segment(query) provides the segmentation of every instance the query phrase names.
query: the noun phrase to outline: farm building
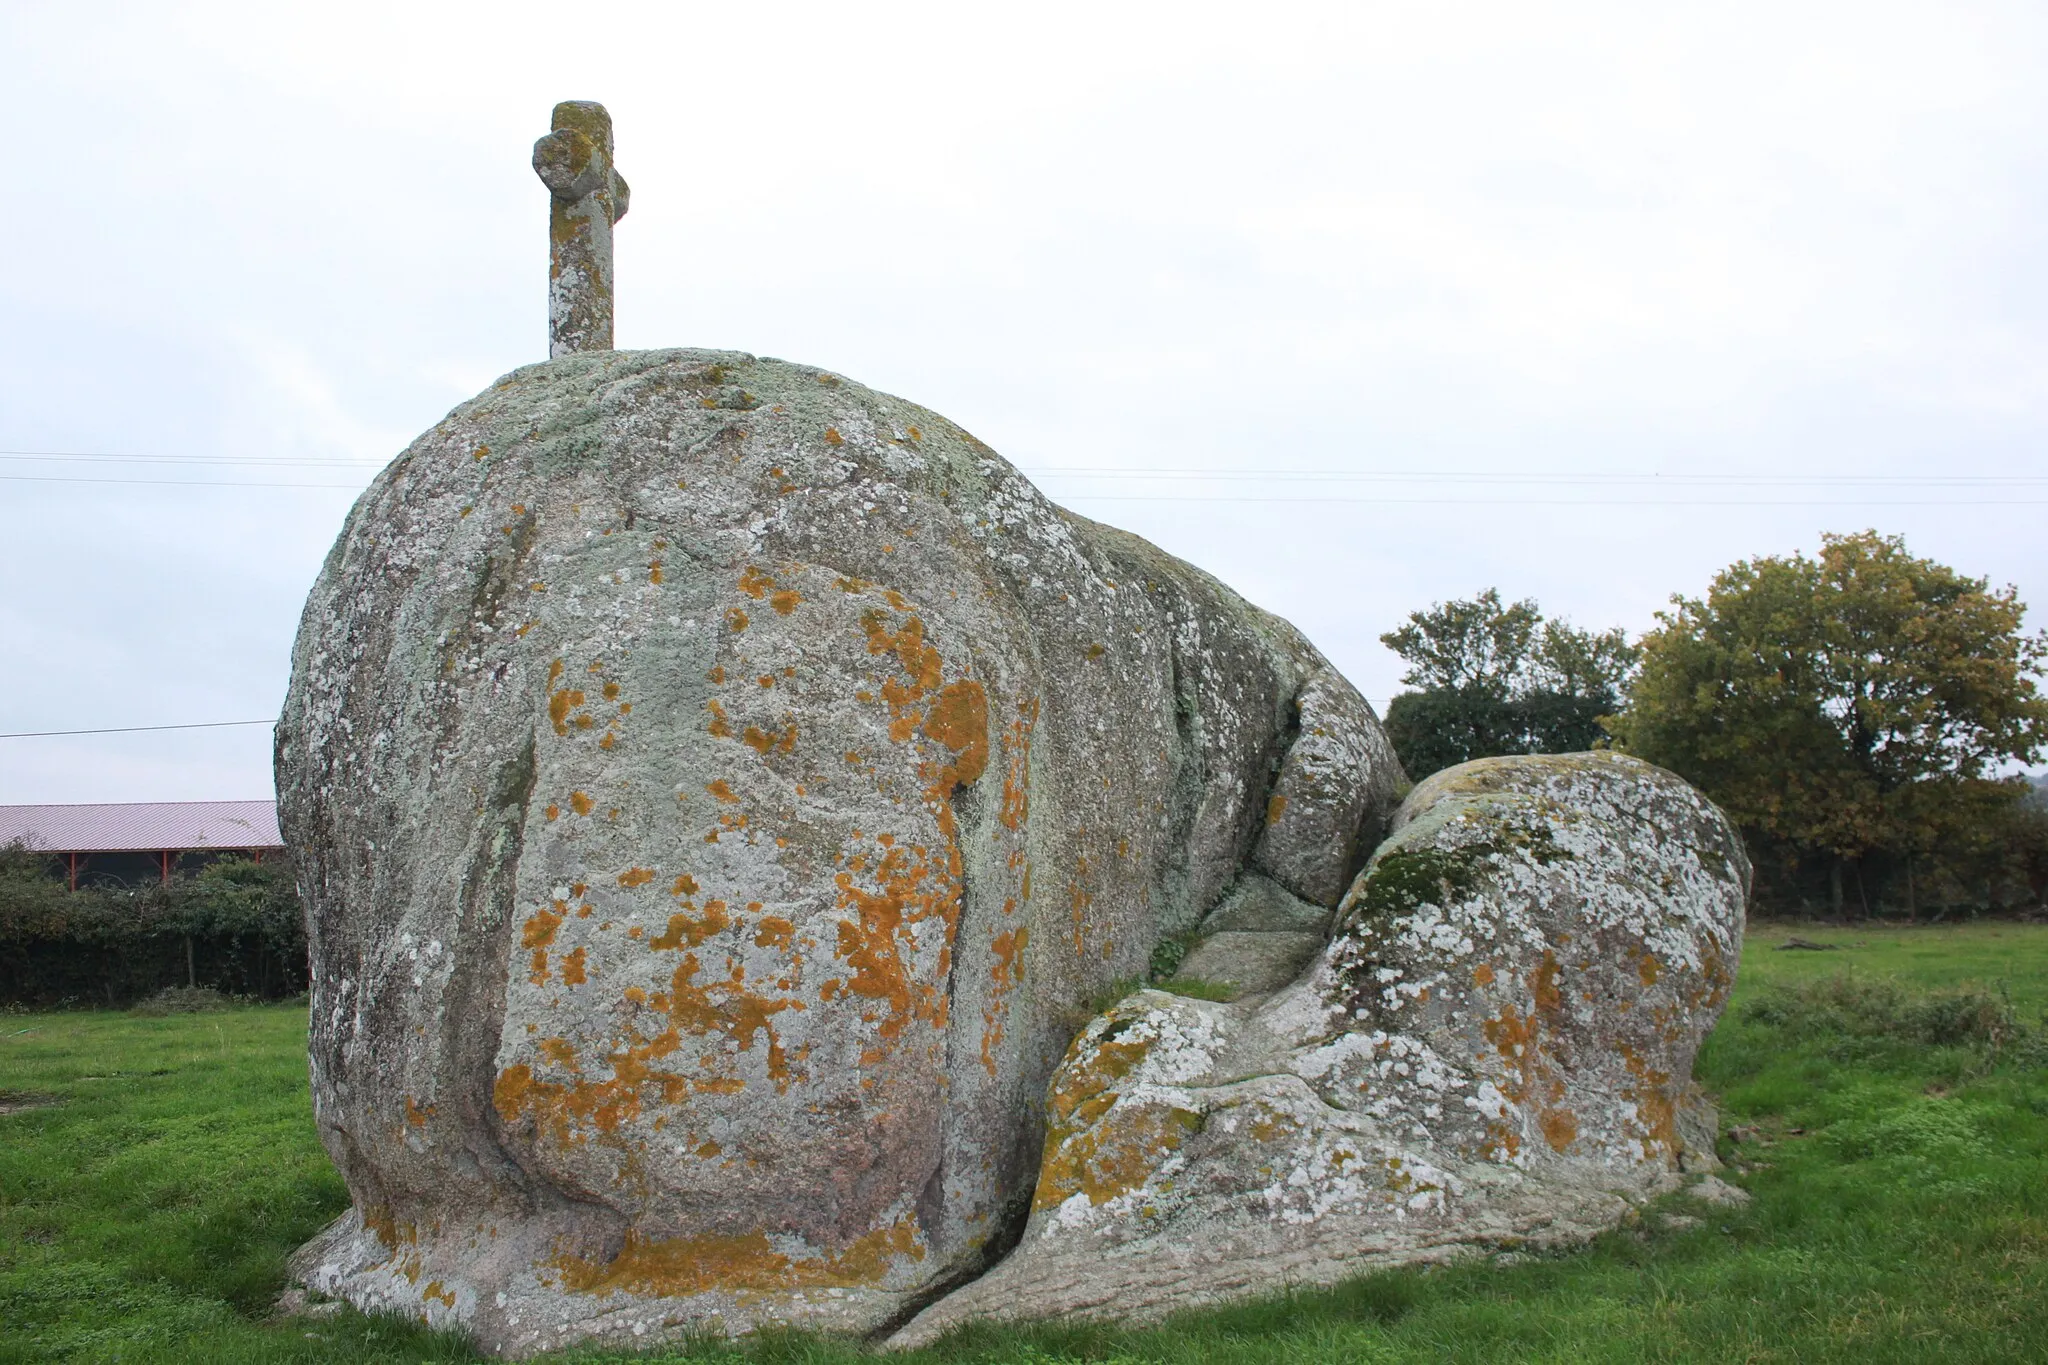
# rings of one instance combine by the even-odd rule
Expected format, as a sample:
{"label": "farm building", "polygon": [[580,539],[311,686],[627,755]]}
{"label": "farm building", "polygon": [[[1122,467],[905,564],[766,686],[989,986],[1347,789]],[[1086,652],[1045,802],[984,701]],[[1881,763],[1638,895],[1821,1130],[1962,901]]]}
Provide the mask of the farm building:
{"label": "farm building", "polygon": [[0,806],[0,846],[16,843],[51,856],[74,891],[82,886],[134,886],[167,881],[178,868],[190,870],[224,856],[241,856],[257,860],[283,852],[274,800],[192,802]]}

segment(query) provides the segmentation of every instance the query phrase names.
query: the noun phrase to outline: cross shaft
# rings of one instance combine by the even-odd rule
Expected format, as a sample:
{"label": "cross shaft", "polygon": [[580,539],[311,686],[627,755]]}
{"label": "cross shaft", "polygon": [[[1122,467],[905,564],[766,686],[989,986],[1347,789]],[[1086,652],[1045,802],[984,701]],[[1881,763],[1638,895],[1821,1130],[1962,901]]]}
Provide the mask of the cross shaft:
{"label": "cross shaft", "polygon": [[603,105],[590,101],[564,101],[553,108],[552,131],[535,143],[532,166],[550,192],[549,358],[578,352],[609,350],[613,348],[614,300],[613,227],[626,214],[630,191],[613,164],[612,120]]}

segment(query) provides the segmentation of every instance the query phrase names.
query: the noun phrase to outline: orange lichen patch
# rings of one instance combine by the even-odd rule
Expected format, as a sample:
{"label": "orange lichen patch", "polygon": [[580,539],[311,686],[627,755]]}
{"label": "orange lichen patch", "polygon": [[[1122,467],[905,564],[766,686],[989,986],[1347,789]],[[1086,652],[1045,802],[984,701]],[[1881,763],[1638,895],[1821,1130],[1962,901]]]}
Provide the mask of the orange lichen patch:
{"label": "orange lichen patch", "polygon": [[558,804],[550,803],[544,808],[544,815],[546,820],[551,822],[559,818],[560,812],[560,808]]}
{"label": "orange lichen patch", "polygon": [[705,790],[722,803],[737,803],[740,799],[734,792],[726,779],[719,779],[705,785]]}
{"label": "orange lichen patch", "polygon": [[793,589],[784,589],[769,596],[769,604],[778,614],[786,616],[793,612],[796,606],[803,600],[799,592]]}
{"label": "orange lichen patch", "polygon": [[[899,937],[908,924],[915,924],[938,910],[934,902],[944,895],[930,863],[901,848],[887,850],[874,871],[879,890],[870,892],[855,885],[850,872],[835,875],[841,908],[856,910],[857,920],[840,920],[835,953],[854,970],[845,987],[859,997],[887,1002],[890,1011],[879,1027],[882,1037],[895,1039],[913,1016],[913,995],[929,1014],[936,994],[931,986],[917,982],[916,990],[901,955]],[[951,890],[957,902],[957,887]]]}
{"label": "orange lichen patch", "polygon": [[788,1072],[785,1050],[769,1021],[776,1014],[792,1008],[802,1010],[802,1001],[757,996],[744,988],[744,971],[736,965],[728,979],[698,986],[693,979],[702,966],[694,953],[686,953],[672,976],[670,994],[655,996],[650,1004],[663,1011],[683,1030],[697,1035],[720,1033],[737,1043],[740,1051],[750,1051],[756,1034],[765,1033],[768,1039],[767,1068],[770,1078],[781,1086],[787,1084]]}
{"label": "orange lichen patch", "polygon": [[586,964],[586,948],[579,946],[563,959],[560,969],[562,981],[567,986],[583,985],[587,979]]}
{"label": "orange lichen patch", "polygon": [[[726,978],[701,984],[696,980],[702,965],[694,953],[686,953],[672,975],[670,991],[643,998],[647,1008],[667,1017],[667,1026],[651,1037],[628,1027],[629,1040],[604,1057],[613,1072],[609,1080],[588,1081],[577,1075],[566,1081],[542,1080],[527,1063],[518,1063],[499,1073],[493,1088],[493,1105],[507,1124],[530,1118],[539,1134],[564,1147],[597,1137],[607,1139],[625,1122],[640,1115],[646,1102],[672,1107],[694,1093],[733,1094],[743,1089],[743,1081],[731,1075],[682,1075],[649,1065],[682,1050],[682,1035],[720,1035],[750,1052],[757,1036],[765,1032],[768,1039],[767,1070],[780,1090],[789,1084],[787,1058],[769,1020],[784,1009],[803,1009],[802,1001],[762,997],[747,990],[743,969],[735,964]],[[711,1068],[719,1053],[706,1053],[699,1061]],[[714,903],[716,916],[724,915],[723,903]],[[674,934],[679,941],[691,936],[685,930]]]}
{"label": "orange lichen patch", "polygon": [[[841,855],[842,871],[835,876],[840,908],[855,917],[840,920],[835,953],[852,970],[831,992],[879,1003],[884,1012],[870,1018],[882,1039],[894,1041],[913,1020],[944,1028],[950,1001],[944,978],[949,970],[960,913],[963,867],[952,795],[961,785],[976,780],[986,768],[988,748],[986,695],[980,682],[964,678],[947,685],[940,651],[927,640],[923,623],[899,593],[885,589],[881,595],[904,619],[893,625],[881,609],[865,611],[861,618],[871,656],[893,659],[901,672],[882,681],[880,691],[889,711],[890,740],[901,745],[921,738],[939,749],[917,763],[926,808],[934,815],[944,845],[935,852],[919,845],[895,846],[893,835],[876,839],[883,851],[870,868],[866,852]],[[937,983],[922,978],[905,953],[918,944],[914,926],[935,916],[944,925],[935,959]],[[861,688],[857,699],[872,700],[872,694]]]}
{"label": "orange lichen patch", "polygon": [[[585,703],[585,694],[581,690],[564,688],[552,693],[549,704],[549,713],[551,724],[558,735],[567,735],[571,712]],[[588,725],[588,718],[579,718],[581,724]]]}
{"label": "orange lichen patch", "polygon": [[754,942],[758,947],[788,949],[792,946],[795,926],[792,921],[780,916],[767,915],[758,922]]}
{"label": "orange lichen patch", "polygon": [[835,579],[835,586],[844,593],[851,594],[857,594],[865,592],[871,585],[867,580],[849,576],[841,576]]}
{"label": "orange lichen patch", "polygon": [[796,1260],[775,1250],[763,1232],[736,1236],[708,1234],[650,1241],[629,1230],[619,1254],[603,1265],[568,1256],[555,1262],[563,1288],[573,1292],[605,1295],[619,1293],[668,1298],[713,1291],[767,1292],[821,1288],[853,1288],[881,1283],[894,1265],[904,1259],[921,1262],[926,1252],[912,1223],[903,1220],[863,1235],[837,1254]]}
{"label": "orange lichen patch", "polygon": [[672,885],[670,894],[674,896],[696,895],[700,886],[689,873],[684,873],[677,876]]}
{"label": "orange lichen patch", "polygon": [[1301,1130],[1301,1123],[1291,1115],[1259,1102],[1255,1107],[1255,1115],[1247,1129],[1255,1141],[1269,1142],[1291,1136]]}
{"label": "orange lichen patch", "polygon": [[1283,817],[1289,802],[1289,798],[1281,794],[1275,794],[1268,801],[1265,816],[1265,822],[1269,827],[1278,824]]}
{"label": "orange lichen patch", "polygon": [[1157,1103],[1111,1107],[1090,1126],[1077,1129],[1058,1126],[1049,1133],[1033,1202],[1034,1211],[1050,1210],[1076,1194],[1085,1194],[1093,1207],[1143,1186],[1159,1164],[1191,1134],[1201,1130],[1204,1118],[1197,1112]]}
{"label": "orange lichen patch", "polygon": [[1544,1110],[1539,1120],[1539,1126],[1549,1146],[1559,1153],[1566,1151],[1576,1139],[1578,1132],[1578,1123],[1575,1115],[1567,1110],[1559,1108]]}
{"label": "orange lichen patch", "polygon": [[547,947],[552,943],[566,915],[549,909],[542,909],[526,921],[522,931],[521,947],[528,950]]}
{"label": "orange lichen patch", "polygon": [[1020,828],[1029,816],[1029,766],[1031,737],[1039,712],[1039,700],[1032,698],[1017,704],[1018,718],[1008,725],[1001,736],[1001,746],[1006,758],[1006,768],[998,815],[999,822],[1012,831]]}
{"label": "orange lichen patch", "polygon": [[726,902],[712,899],[703,906],[702,919],[693,919],[683,913],[670,916],[665,933],[647,943],[650,951],[679,949],[686,946],[694,948],[702,944],[707,938],[732,926]]}
{"label": "orange lichen patch", "polygon": [[844,444],[844,439],[836,427],[828,427],[824,434],[824,439],[829,445],[836,446]]}
{"label": "orange lichen patch", "polygon": [[778,751],[785,754],[793,752],[799,729],[791,718],[785,717],[789,722],[784,730],[778,731],[764,731],[759,726],[749,725],[742,735],[742,742],[755,750],[764,758],[771,752]]}
{"label": "orange lichen patch", "polygon": [[882,684],[882,695],[891,710],[890,737],[896,743],[906,742],[915,733],[923,717],[918,705],[927,693],[938,690],[943,683],[942,660],[937,649],[925,641],[922,619],[912,614],[898,630],[890,632],[880,611],[866,612],[861,621],[868,634],[868,650],[871,655],[894,654],[906,675],[902,680],[891,678]]}
{"label": "orange lichen patch", "polygon": [[584,792],[577,790],[571,792],[569,800],[572,810],[579,815],[588,815],[595,807],[595,801]]}
{"label": "orange lichen patch", "polygon": [[774,578],[759,568],[750,565],[743,572],[737,584],[740,591],[757,600],[762,600],[775,585]]}
{"label": "orange lichen patch", "polygon": [[1484,987],[1490,985],[1496,980],[1496,974],[1490,964],[1482,963],[1473,970],[1473,982],[1475,986]]}
{"label": "orange lichen patch", "polygon": [[473,453],[473,459],[479,462],[487,458],[490,452],[490,447],[486,444],[482,444],[477,447]]}
{"label": "orange lichen patch", "polygon": [[1090,1046],[1079,1044],[1052,1088],[1049,1098],[1054,1119],[1062,1124],[1091,1121],[1093,1115],[1102,1112],[1114,1098],[1113,1083],[1129,1074],[1150,1051],[1151,1043],[1142,1039],[1124,1040],[1113,1028]]}
{"label": "orange lichen patch", "polygon": [[613,748],[616,742],[616,735],[609,731],[599,740],[599,747],[604,750],[609,750]]}
{"label": "orange lichen patch", "polygon": [[607,700],[615,700],[620,694],[621,689],[619,684],[615,682],[607,682],[602,691],[603,697]]}
{"label": "orange lichen patch", "polygon": [[717,684],[722,684],[726,678],[726,674],[722,665],[717,665],[706,674],[707,680]]}
{"label": "orange lichen patch", "polygon": [[1557,983],[1560,970],[1560,964],[1553,951],[1546,948],[1533,985],[1533,994],[1538,1013],[1547,1017],[1554,1015],[1562,1009],[1564,999]]}
{"label": "orange lichen patch", "polygon": [[748,627],[749,621],[747,613],[739,608],[732,608],[727,611],[725,618],[730,629],[736,632],[744,631]]}
{"label": "orange lichen patch", "polygon": [[1089,870],[1089,861],[1085,855],[1078,857],[1074,878],[1069,882],[1068,890],[1074,950],[1077,956],[1086,956],[1087,913],[1092,904],[1092,894],[1087,888],[1086,880]]}
{"label": "orange lichen patch", "polygon": [[644,885],[653,880],[656,874],[652,868],[634,867],[618,876],[617,881],[620,886],[630,888]]}
{"label": "orange lichen patch", "polygon": [[442,1282],[438,1280],[430,1280],[422,1293],[422,1302],[437,1300],[452,1309],[456,1303],[456,1297],[454,1293],[443,1288]]}
{"label": "orange lichen patch", "polygon": [[652,584],[658,585],[664,582],[663,562],[659,559],[650,561],[648,581]]}
{"label": "orange lichen patch", "polygon": [[403,1246],[415,1244],[418,1239],[417,1225],[411,1222],[400,1224],[387,1206],[372,1205],[362,1209],[361,1218],[366,1230],[370,1231],[387,1251],[396,1252]]}
{"label": "orange lichen patch", "polygon": [[1638,964],[1638,970],[1639,978],[1645,987],[1654,986],[1659,976],[1660,967],[1655,957],[1645,951]]}
{"label": "orange lichen patch", "polygon": [[1643,1128],[1644,1158],[1653,1159],[1662,1153],[1677,1153],[1681,1144],[1677,1129],[1677,1112],[1678,1088],[1673,1085],[1671,1074],[1651,1067],[1631,1045],[1625,1042],[1618,1046],[1625,1065],[1637,1083],[1624,1089],[1624,1098],[1635,1105],[1638,1119]]}
{"label": "orange lichen patch", "polygon": [[[1022,977],[1021,956],[1030,936],[1027,926],[995,935],[991,942],[991,951],[994,961],[991,971],[991,980],[984,1010],[984,1028],[981,1041],[981,1057],[989,1077],[997,1077],[998,1069],[995,1052],[1005,1034],[1009,994]],[[1005,906],[1006,912],[1014,909],[1016,902],[1012,900]]]}
{"label": "orange lichen patch", "polygon": [[925,736],[944,745],[956,755],[950,774],[953,785],[973,785],[985,771],[988,756],[987,709],[985,690],[980,682],[968,678],[943,687],[934,699],[922,727]]}
{"label": "orange lichen patch", "polygon": [[405,1098],[405,1119],[407,1124],[414,1128],[423,1128],[435,1110],[435,1105],[419,1106],[409,1094]]}
{"label": "orange lichen patch", "polygon": [[550,1037],[542,1040],[538,1046],[538,1051],[543,1058],[554,1064],[566,1067],[573,1067],[576,1063],[575,1051],[565,1038]]}

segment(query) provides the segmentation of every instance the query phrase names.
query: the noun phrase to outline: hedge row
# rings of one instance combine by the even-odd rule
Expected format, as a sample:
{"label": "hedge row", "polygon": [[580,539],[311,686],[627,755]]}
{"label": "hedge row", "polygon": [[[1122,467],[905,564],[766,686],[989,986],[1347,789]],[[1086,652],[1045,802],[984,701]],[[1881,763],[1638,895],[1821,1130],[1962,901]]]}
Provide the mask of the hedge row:
{"label": "hedge row", "polygon": [[196,985],[235,995],[272,999],[303,993],[309,980],[303,919],[291,865],[284,859],[218,861],[167,883],[133,890],[92,888],[69,892],[45,856],[16,846],[0,848],[0,1004],[36,1007],[126,1006],[168,987]]}

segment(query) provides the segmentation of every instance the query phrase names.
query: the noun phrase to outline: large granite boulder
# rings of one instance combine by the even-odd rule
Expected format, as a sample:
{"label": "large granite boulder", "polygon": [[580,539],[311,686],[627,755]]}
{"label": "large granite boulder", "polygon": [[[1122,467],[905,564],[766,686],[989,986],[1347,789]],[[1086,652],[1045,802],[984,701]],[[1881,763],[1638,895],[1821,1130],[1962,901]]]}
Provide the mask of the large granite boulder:
{"label": "large granite boulder", "polygon": [[[1144,541],[1060,511],[992,451],[938,415],[809,367],[721,352],[575,354],[516,372],[454,412],[386,468],[356,506],[307,603],[277,745],[280,816],[304,878],[313,959],[312,1088],[319,1131],[355,1203],[296,1263],[314,1289],[468,1329],[486,1348],[516,1355],[591,1336],[620,1339],[781,1323],[872,1334],[895,1326],[1009,1247],[1037,1190],[1039,1244],[1087,1162],[1055,1155],[1040,1177],[1049,1078],[1101,998],[1219,913],[1231,933],[1293,936],[1266,955],[1292,973],[1381,833],[1401,775],[1367,705],[1296,631]],[[1286,1045],[1328,1062],[1288,1094],[1338,1093],[1397,1046],[1423,1048],[1424,1010],[1387,1002],[1372,969],[1329,956],[1327,988],[1380,1023],[1352,1025],[1305,999]],[[1676,926],[1655,960],[1667,993],[1723,961],[1728,942]],[[1076,1061],[1053,1093],[1056,1148],[1096,1116],[1076,1110]],[[1620,1120],[1580,1106],[1579,1143],[1607,1142]],[[1132,1017],[1129,1004],[1083,1036],[1079,1059]],[[1640,1052],[1641,1065],[1683,1075],[1677,1044]],[[1501,955],[1503,979],[1541,983],[1529,957]],[[1208,1009],[1147,995],[1163,1022]],[[1201,1027],[1243,1031],[1252,1021],[1219,1008]],[[1472,1122],[1520,1132],[1517,1107]],[[1519,920],[1474,940],[1528,937]]]}
{"label": "large granite boulder", "polygon": [[[1713,1115],[1689,1080],[1694,1053],[1727,998],[1739,953],[1749,870],[1739,838],[1717,809],[1672,774],[1615,754],[1489,759],[1443,771],[1414,789],[1337,913],[1337,930],[1296,979],[1278,987],[1248,967],[1255,991],[1227,1004],[1145,989],[1117,1004],[1080,1034],[1051,1085],[1052,1116],[1028,1227],[1020,1246],[989,1273],[922,1312],[892,1343],[917,1345],[970,1318],[1063,1315],[1142,1319],[1208,1301],[1510,1244],[1573,1241],[1616,1224],[1637,1201],[1674,1187],[1682,1170],[1712,1168]],[[1222,972],[1247,956],[1234,942],[1225,952],[1196,948],[1181,972],[1208,954]],[[1258,938],[1259,931],[1224,930],[1214,938]]]}

